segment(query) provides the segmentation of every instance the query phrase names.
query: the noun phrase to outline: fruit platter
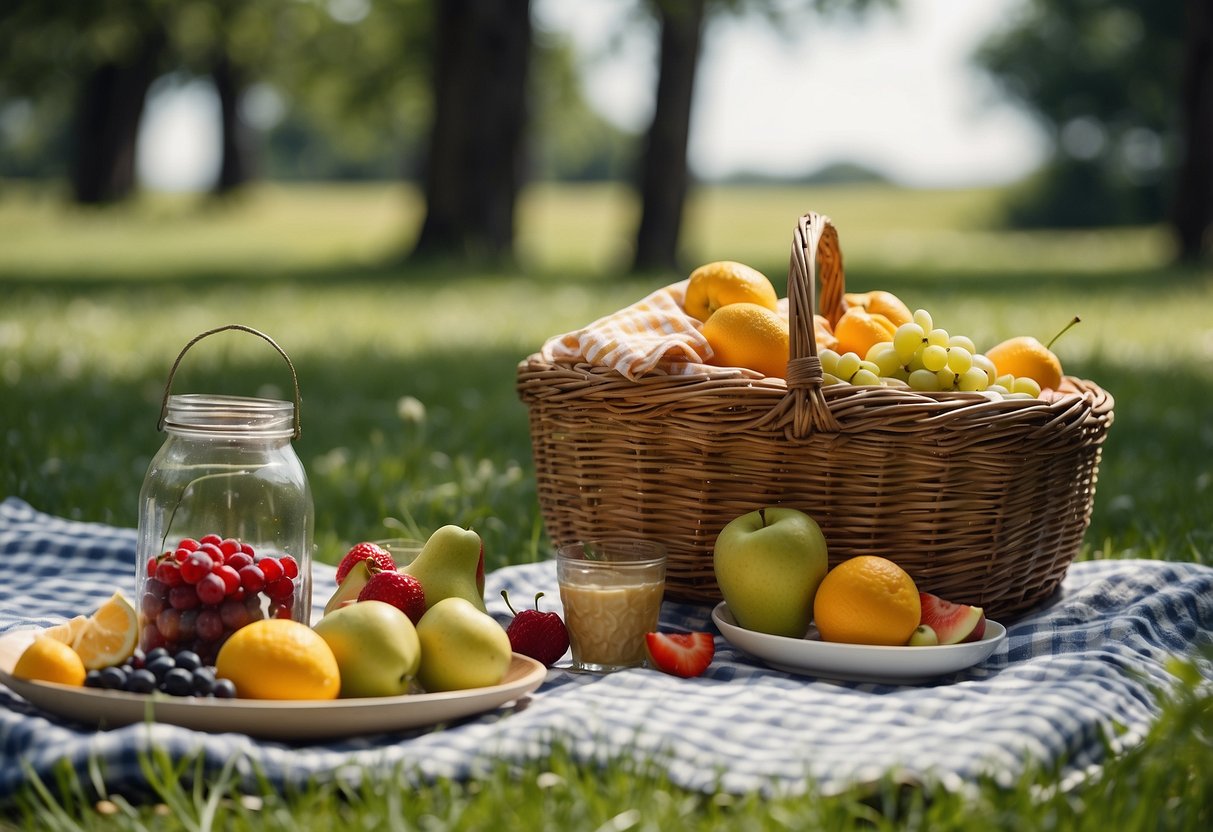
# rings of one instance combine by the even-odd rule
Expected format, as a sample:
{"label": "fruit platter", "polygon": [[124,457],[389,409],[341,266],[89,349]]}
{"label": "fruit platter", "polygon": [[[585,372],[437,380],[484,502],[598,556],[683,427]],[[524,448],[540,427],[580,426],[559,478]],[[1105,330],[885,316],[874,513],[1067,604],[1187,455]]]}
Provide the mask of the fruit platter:
{"label": "fruit platter", "polygon": [[[387,550],[367,541],[352,547],[338,569],[339,583],[325,614],[313,626],[294,620],[280,600],[292,597],[285,585],[267,595],[259,590],[299,576],[292,561],[255,554],[249,546],[214,535],[184,540],[149,563],[138,610],[120,590],[93,612],[45,629],[21,629],[0,637],[0,682],[35,706],[79,722],[108,729],[149,719],[207,731],[236,731],[267,739],[311,740],[430,726],[475,715],[524,697],[547,679],[546,663],[514,651],[509,630],[487,613],[483,600],[483,550],[478,533],[450,525],[437,531],[403,572]],[[232,575],[244,581],[224,583]]]}
{"label": "fruit platter", "polygon": [[739,627],[724,601],[713,608],[712,619],[726,640],[739,649],[778,670],[799,675],[835,680],[892,685],[917,684],[937,681],[942,677],[962,671],[981,663],[991,656],[1006,637],[1005,627],[988,619],[983,635],[975,641],[944,645],[920,646],[912,649],[895,646],[841,644],[823,641],[814,626],[801,639],[768,634]]}
{"label": "fruit platter", "polygon": [[188,696],[152,695],[16,679],[11,672],[20,654],[40,632],[25,629],[0,638],[0,682],[41,710],[104,729],[142,722],[147,719],[208,732],[238,732],[265,739],[288,741],[318,740],[427,727],[473,716],[520,699],[538,687],[546,677],[546,668],[537,661],[515,653],[501,683],[473,690],[338,700],[265,700]]}

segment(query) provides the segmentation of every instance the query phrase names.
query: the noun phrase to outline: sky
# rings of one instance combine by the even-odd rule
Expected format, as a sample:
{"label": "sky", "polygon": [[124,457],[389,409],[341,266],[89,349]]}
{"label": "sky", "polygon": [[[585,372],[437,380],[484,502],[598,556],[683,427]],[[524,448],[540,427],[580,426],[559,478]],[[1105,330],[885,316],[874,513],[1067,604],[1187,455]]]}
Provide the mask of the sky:
{"label": "sky", "polygon": [[[714,178],[740,172],[798,176],[835,162],[853,162],[875,168],[903,184],[919,187],[961,187],[1012,182],[1031,172],[1044,159],[1045,138],[1029,116],[1008,103],[969,59],[978,42],[1012,17],[1025,0],[904,0],[901,11],[877,11],[861,23],[800,14],[778,28],[756,15],[719,17],[708,27],[696,85],[689,155],[692,168],[701,177]],[[532,0],[537,28],[570,36],[577,50],[586,96],[592,106],[614,124],[639,133],[650,119],[656,68],[656,29],[636,15],[636,0]],[[218,165],[218,105],[206,84],[194,83],[163,90],[150,98],[137,165],[145,185],[162,191],[206,188]]]}

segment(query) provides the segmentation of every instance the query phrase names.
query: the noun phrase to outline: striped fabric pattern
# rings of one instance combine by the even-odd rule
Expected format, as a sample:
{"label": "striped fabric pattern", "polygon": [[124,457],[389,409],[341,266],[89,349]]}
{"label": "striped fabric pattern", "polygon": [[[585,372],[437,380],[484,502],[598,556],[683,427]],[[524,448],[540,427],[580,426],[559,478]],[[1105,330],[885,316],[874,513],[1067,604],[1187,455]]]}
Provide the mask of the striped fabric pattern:
{"label": "striped fabric pattern", "polygon": [[[661,288],[631,305],[611,313],[577,330],[548,339],[541,351],[542,358],[549,363],[582,363],[614,369],[631,381],[648,374],[680,375],[710,373],[721,374],[722,368],[707,366],[712,356],[712,348],[700,331],[700,323],[685,312],[683,306],[688,279]],[[729,368],[737,375],[758,377],[762,374],[740,368]]]}
{"label": "striped fabric pattern", "polygon": [[[956,790],[983,774],[1009,784],[1034,766],[1058,766],[1063,782],[1095,772],[1106,756],[1140,742],[1157,716],[1156,692],[1172,682],[1165,666],[1171,656],[1194,656],[1206,680],[1213,684],[1213,568],[1193,564],[1124,560],[1074,563],[1056,600],[1008,628],[1008,638],[994,655],[976,667],[924,685],[898,686],[835,682],[776,671],[736,650],[717,634],[717,656],[705,676],[687,681],[642,668],[599,677],[553,668],[541,688],[520,703],[440,728],[352,737],[335,742],[296,744],[261,741],[236,733],[207,734],[160,723],[97,731],[50,716],[0,686],[0,800],[21,786],[30,770],[46,781],[62,759],[87,781],[90,760],[100,764],[108,791],[131,793],[147,788],[139,759],[153,747],[178,755],[201,755],[205,772],[219,772],[231,759],[250,784],[260,775],[283,787],[320,777],[350,780],[403,767],[416,779],[474,778],[501,761],[542,761],[556,746],[588,765],[629,755],[658,762],[676,784],[692,789],[774,793],[832,792],[891,773],[904,780],[938,782]],[[31,626],[46,626],[94,608],[118,588],[133,587],[135,530],[53,518],[12,497],[0,504],[0,633]],[[544,609],[559,609],[554,564],[546,561],[504,568],[488,575],[486,594],[492,614],[507,623],[501,588],[520,599],[545,591]],[[661,629],[714,631],[708,607],[665,603]],[[333,568],[319,564],[313,568],[316,598],[326,598],[334,587]]]}

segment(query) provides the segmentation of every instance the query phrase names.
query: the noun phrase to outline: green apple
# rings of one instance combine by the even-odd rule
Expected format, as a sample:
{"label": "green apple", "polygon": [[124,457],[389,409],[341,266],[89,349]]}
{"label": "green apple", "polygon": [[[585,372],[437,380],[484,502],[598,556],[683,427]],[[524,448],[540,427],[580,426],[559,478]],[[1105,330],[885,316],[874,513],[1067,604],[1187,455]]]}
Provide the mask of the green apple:
{"label": "green apple", "polygon": [[731,613],[740,627],[760,632],[796,638],[804,637],[810,623],[815,595],[828,570],[827,543],[817,523],[803,512],[788,507],[771,507],[757,510],[735,518],[722,529],[715,542],[713,563],[716,580]]}
{"label": "green apple", "polygon": [[480,536],[473,530],[447,524],[435,531],[427,540],[416,558],[398,570],[416,577],[421,584],[425,594],[427,609],[447,597],[462,597],[482,612],[487,611],[478,579],[479,566],[483,550]]}
{"label": "green apple", "polygon": [[427,692],[459,690],[495,685],[502,681],[512,661],[511,643],[505,631],[495,619],[463,597],[448,597],[428,608],[416,627],[421,646],[421,662],[417,679]]}
{"label": "green apple", "polygon": [[337,660],[341,683],[339,696],[344,698],[405,695],[418,671],[421,659],[421,646],[416,629],[407,615],[393,605],[378,600],[367,600],[337,608],[325,615],[313,628],[329,646]]}

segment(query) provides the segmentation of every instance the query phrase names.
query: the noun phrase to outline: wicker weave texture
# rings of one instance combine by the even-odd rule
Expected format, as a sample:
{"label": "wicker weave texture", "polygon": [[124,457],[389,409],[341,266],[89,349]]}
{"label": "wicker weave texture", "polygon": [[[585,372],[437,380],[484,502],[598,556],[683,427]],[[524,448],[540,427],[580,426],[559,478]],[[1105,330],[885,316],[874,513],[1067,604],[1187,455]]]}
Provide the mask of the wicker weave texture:
{"label": "wicker weave texture", "polygon": [[1037,605],[1055,590],[1081,546],[1092,507],[1102,444],[1113,416],[1113,399],[1093,382],[1067,377],[1062,390],[1039,400],[995,401],[980,393],[925,393],[882,387],[822,386],[812,323],[817,275],[821,277],[822,308],[837,318],[844,280],[836,234],[827,217],[808,213],[797,225],[789,274],[792,350],[787,379],[742,380],[729,375],[647,376],[636,383],[600,366],[550,364],[534,354],[518,365],[518,393],[528,407],[539,504],[550,538],[556,544],[616,534],[658,538],[668,546],[667,597],[710,604],[721,597],[713,576],[712,551],[717,534],[734,517],[763,506],[788,505],[815,517],[827,537],[831,566],[858,554],[878,554],[896,561],[913,576],[921,589],[955,601],[982,605],[993,619],[1010,619]]}

